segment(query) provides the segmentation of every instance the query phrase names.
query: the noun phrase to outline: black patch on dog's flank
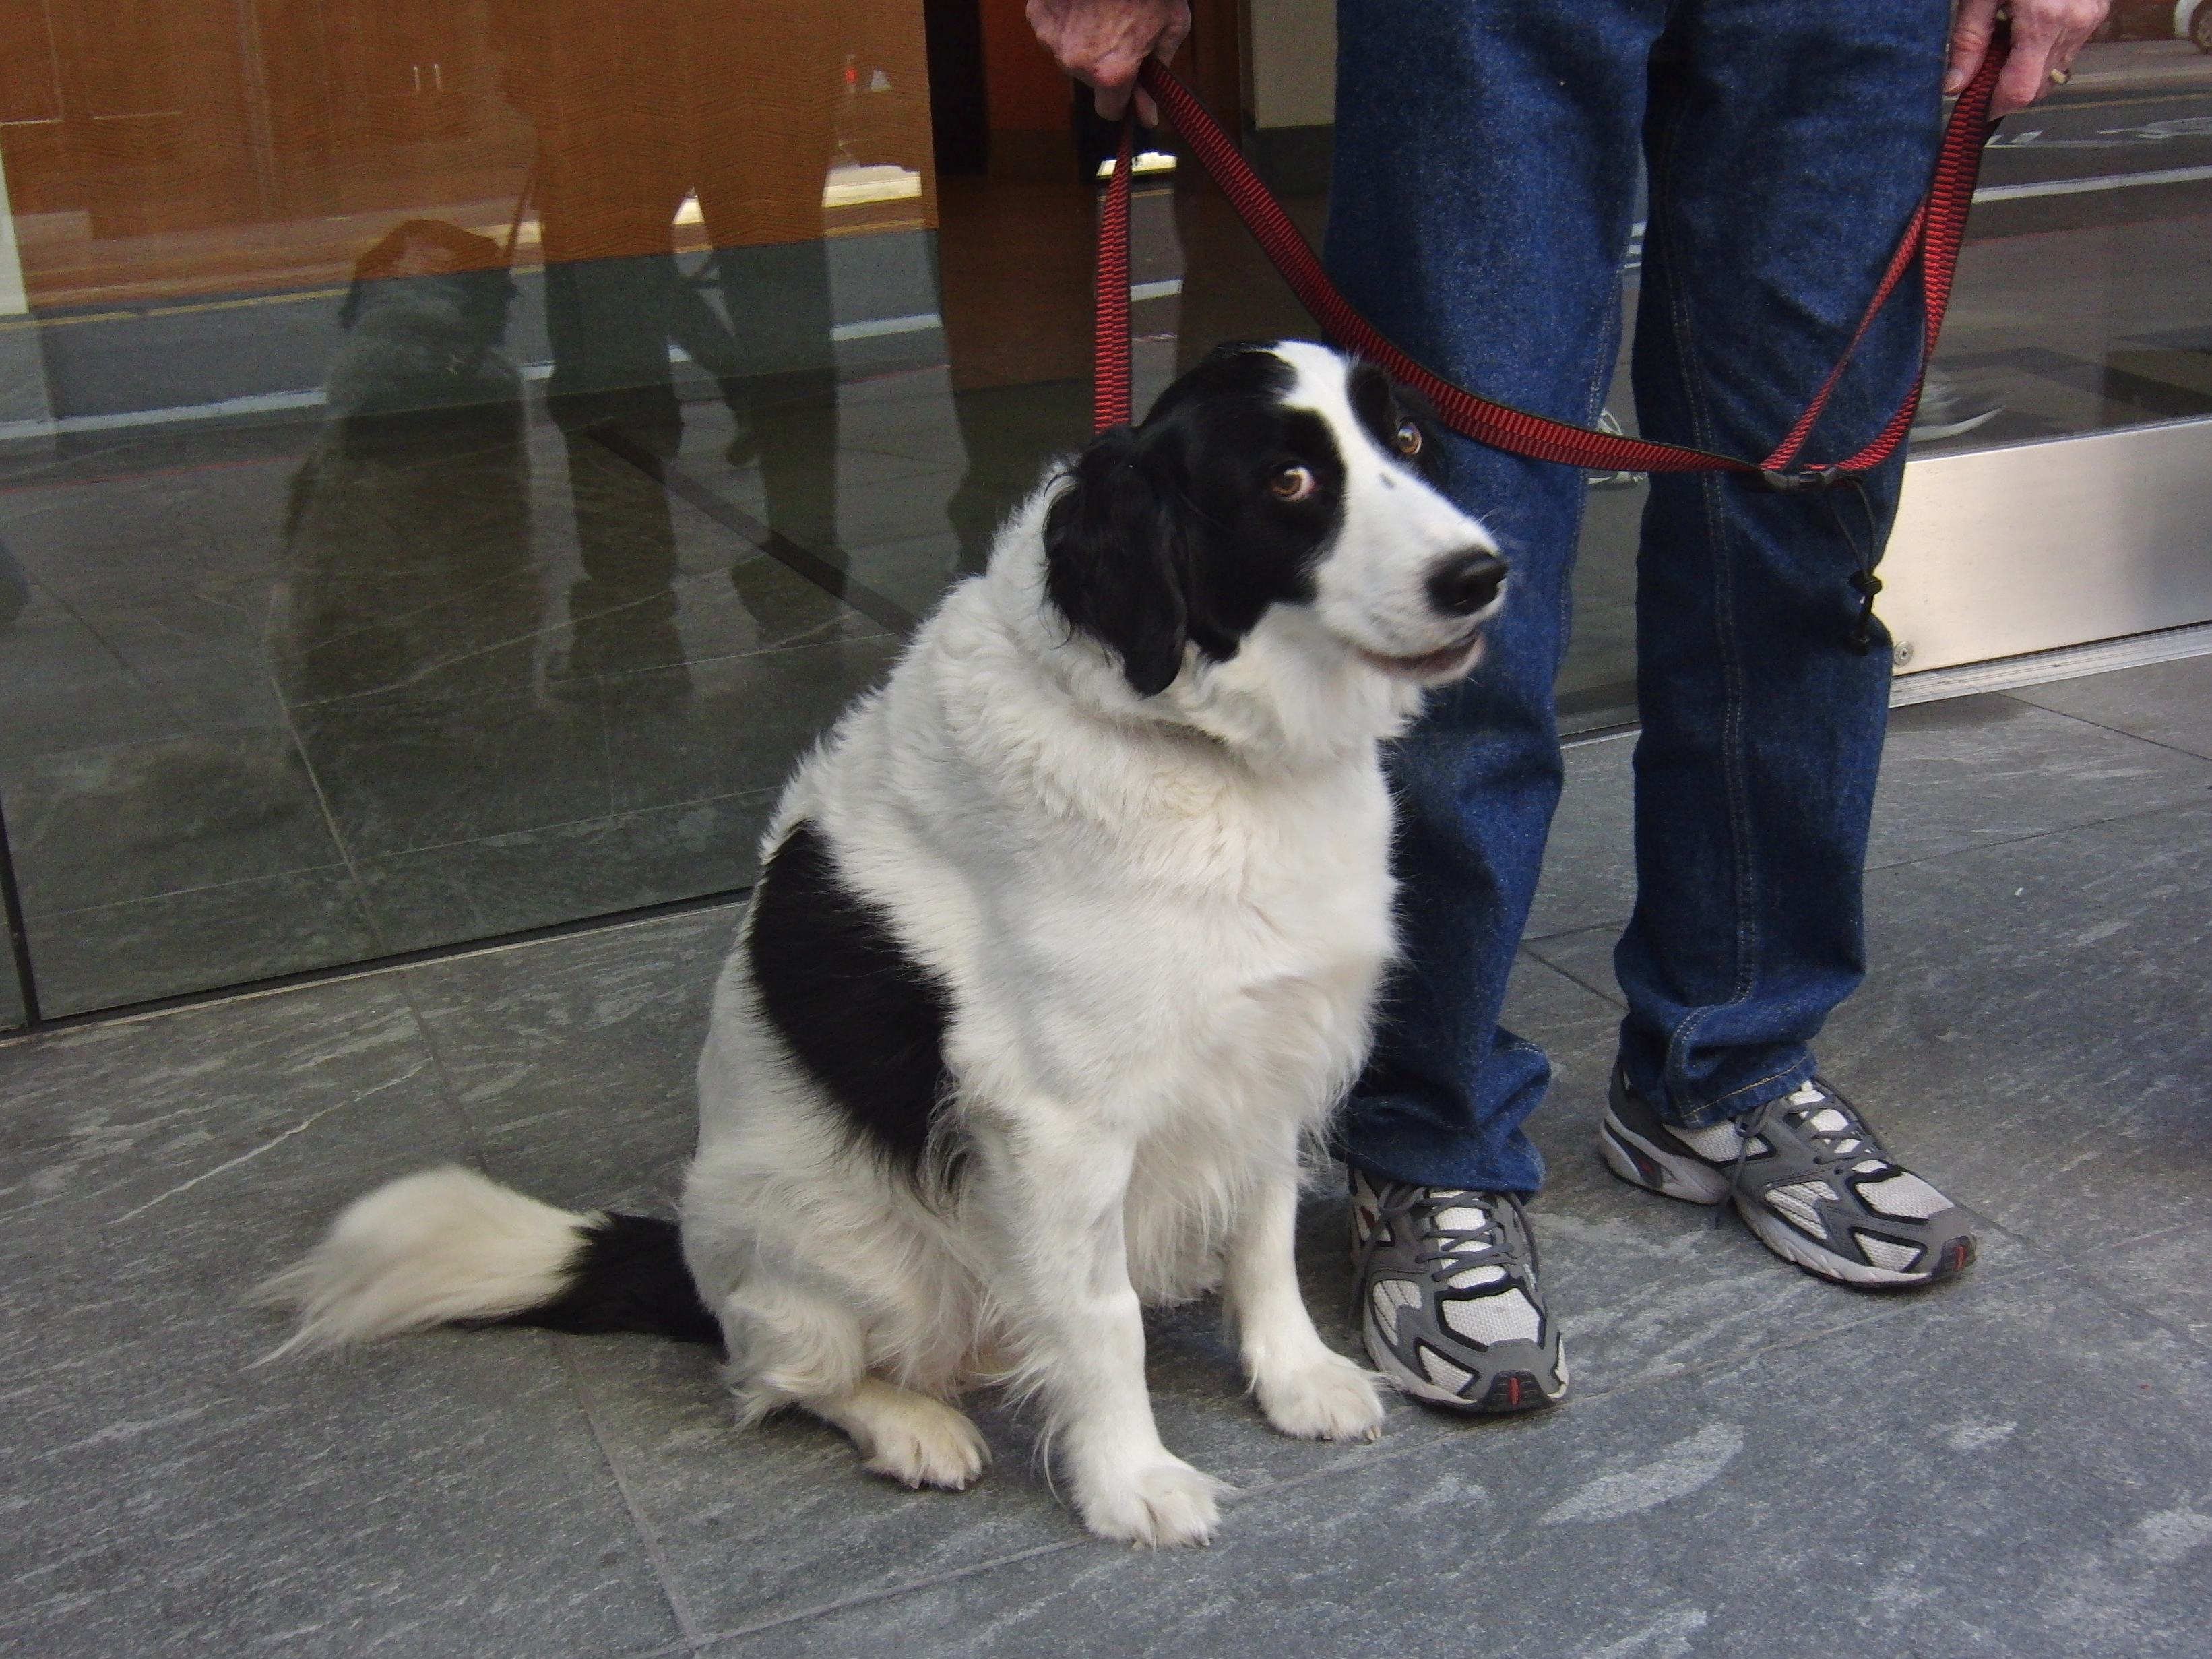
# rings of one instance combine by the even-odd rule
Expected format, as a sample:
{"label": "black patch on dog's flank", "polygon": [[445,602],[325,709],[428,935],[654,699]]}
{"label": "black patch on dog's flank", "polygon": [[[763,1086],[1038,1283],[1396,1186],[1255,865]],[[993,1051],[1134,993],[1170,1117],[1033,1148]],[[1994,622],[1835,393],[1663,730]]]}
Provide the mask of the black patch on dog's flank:
{"label": "black patch on dog's flank", "polygon": [[581,1249],[570,1266],[568,1286],[553,1301],[485,1323],[549,1329],[580,1334],[639,1332],[721,1348],[724,1338],[718,1321],[701,1300],[681,1249],[679,1230],[673,1222],[625,1214],[609,1214],[584,1230]]}
{"label": "black patch on dog's flank", "polygon": [[[1341,521],[1345,465],[1327,422],[1313,411],[1285,408],[1281,398],[1297,380],[1291,366],[1267,349],[1233,345],[1218,349],[1164,392],[1140,428],[1118,427],[1101,434],[1071,468],[1069,483],[1050,507],[1044,528],[1048,595],[1070,623],[1115,651],[1131,687],[1145,696],[1163,691],[1180,672],[1187,642],[1212,661],[1228,660],[1271,605],[1312,599],[1312,562],[1332,541]],[[1269,492],[1269,481],[1293,465],[1310,469],[1317,487],[1305,500],[1287,502]]]}
{"label": "black patch on dog's flank", "polygon": [[755,892],[746,949],[763,1010],[792,1054],[836,1103],[854,1134],[909,1171],[918,1171],[929,1146],[936,1114],[951,1085],[942,1048],[953,1005],[944,983],[907,953],[880,908],[842,884],[826,840],[814,823],[802,820],[770,857]]}

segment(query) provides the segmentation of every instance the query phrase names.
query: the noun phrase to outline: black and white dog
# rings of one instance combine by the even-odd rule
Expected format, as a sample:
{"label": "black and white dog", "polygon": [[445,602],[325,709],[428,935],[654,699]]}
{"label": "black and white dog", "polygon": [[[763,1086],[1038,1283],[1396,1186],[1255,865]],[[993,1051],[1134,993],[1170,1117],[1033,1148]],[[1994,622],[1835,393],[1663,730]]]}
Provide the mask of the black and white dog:
{"label": "black and white dog", "polygon": [[1112,429],[1045,483],[1001,531],[988,572],[952,589],[881,689],[853,706],[782,795],[742,939],[720,978],[700,1073],[701,1133],[677,1238],[665,1224],[555,1210],[454,1168],[407,1177],[358,1200],[270,1293],[301,1310],[291,1348],[336,1345],[458,1320],[653,1331],[726,1344],[729,1382],[746,1421],[795,1405],[845,1430],[873,1470],[910,1485],[964,1487],[983,1468],[986,1444],[954,1402],[971,1383],[1007,1381],[1039,1396],[1082,1518],[1101,1536],[1166,1546],[1208,1538],[1218,1485],[1164,1447],[1146,1395],[1140,1308],[1220,1289],[1260,1405],[1281,1431],[1314,1438],[1372,1438],[1382,1420],[1374,1379],[1316,1335],[1293,1273],[1293,1214],[1309,1148],[1366,1054],[1377,981],[1392,951],[1391,811],[1377,746],[1476,660],[1505,574],[1489,536],[1435,489],[1435,442],[1381,372],[1310,343],[1222,349],[1170,386],[1140,427]]}

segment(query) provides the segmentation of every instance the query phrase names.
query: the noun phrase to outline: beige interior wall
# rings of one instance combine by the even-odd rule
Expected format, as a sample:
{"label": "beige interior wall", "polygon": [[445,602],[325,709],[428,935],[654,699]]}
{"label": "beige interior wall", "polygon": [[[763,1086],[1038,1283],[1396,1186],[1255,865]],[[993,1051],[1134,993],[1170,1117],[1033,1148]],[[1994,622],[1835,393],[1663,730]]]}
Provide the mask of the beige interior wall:
{"label": "beige interior wall", "polygon": [[1335,51],[1335,0],[1248,0],[1248,43],[1254,125],[1263,129],[1333,124]]}

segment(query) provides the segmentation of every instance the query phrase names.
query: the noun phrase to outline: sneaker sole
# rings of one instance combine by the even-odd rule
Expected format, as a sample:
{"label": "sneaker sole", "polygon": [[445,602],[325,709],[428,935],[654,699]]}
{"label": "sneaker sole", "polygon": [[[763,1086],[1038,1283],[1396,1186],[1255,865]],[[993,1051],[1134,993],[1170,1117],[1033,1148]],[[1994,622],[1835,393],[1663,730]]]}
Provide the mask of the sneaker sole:
{"label": "sneaker sole", "polygon": [[[1739,1200],[1734,1206],[1750,1231],[1774,1254],[1819,1278],[1861,1288],[1891,1289],[1919,1287],[1945,1279],[1970,1265],[1974,1256],[1972,1240],[1963,1237],[1949,1241],[1937,1251],[1938,1266],[1926,1272],[1886,1269],[1851,1261],[1819,1246],[1779,1218]],[[1610,1170],[1626,1182],[1672,1199],[1716,1207],[1731,1198],[1731,1181],[1709,1165],[1669,1152],[1632,1132],[1608,1107],[1602,1120],[1599,1139],[1601,1154]]]}
{"label": "sneaker sole", "polygon": [[1400,1391],[1422,1401],[1473,1415],[1499,1415],[1545,1408],[1556,1403],[1566,1393],[1567,1364],[1562,1343],[1559,1367],[1561,1382],[1548,1393],[1534,1373],[1520,1370],[1503,1372],[1493,1377],[1486,1392],[1477,1401],[1453,1394],[1405,1366],[1380,1339],[1370,1316],[1363,1324],[1363,1337],[1370,1361]]}
{"label": "sneaker sole", "polygon": [[1972,1240],[1966,1237],[1955,1237],[1936,1249],[1937,1266],[1930,1270],[1899,1271],[1856,1262],[1820,1247],[1779,1219],[1738,1200],[1734,1206],[1748,1228],[1772,1252],[1818,1278],[1863,1289],[1914,1289],[1946,1279],[1971,1264],[1974,1254]]}
{"label": "sneaker sole", "polygon": [[1667,1151],[1631,1131],[1608,1106],[1601,1121],[1599,1139],[1600,1152],[1610,1170],[1624,1181],[1678,1200],[1711,1206],[1720,1205],[1730,1196],[1730,1180],[1703,1163]]}

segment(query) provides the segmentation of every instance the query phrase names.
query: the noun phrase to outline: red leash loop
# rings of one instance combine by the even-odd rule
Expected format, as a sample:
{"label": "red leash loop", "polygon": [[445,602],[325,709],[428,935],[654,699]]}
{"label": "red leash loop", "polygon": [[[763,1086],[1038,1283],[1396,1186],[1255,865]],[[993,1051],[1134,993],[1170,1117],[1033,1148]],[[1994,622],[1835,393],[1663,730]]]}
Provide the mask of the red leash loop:
{"label": "red leash loop", "polygon": [[1094,323],[1094,434],[1130,422],[1132,416],[1132,352],[1130,311],[1129,207],[1134,113],[1122,122],[1117,157],[1103,208],[1099,230]]}
{"label": "red leash loop", "polygon": [[[1830,466],[1790,471],[1873,321],[1917,262],[1925,311],[1923,365],[1932,355],[1951,289],[1983,147],[1994,126],[1986,112],[2008,46],[2001,37],[1952,109],[1929,195],[1913,216],[1877,289],[1842,357],[1783,441],[1765,460],[1756,463],[1686,447],[1589,430],[1480,398],[1445,380],[1399,349],[1361,316],[1336,289],[1303,237],[1234,143],[1183,82],[1153,59],[1145,62],[1139,77],[1293,292],[1339,346],[1373,362],[1431,401],[1444,425],[1463,436],[1509,453],[1590,471],[1661,472],[1726,471],[1762,477],[1777,489],[1792,489],[1869,471],[1893,453],[1910,431],[1919,398],[1919,382],[1875,440],[1846,460]],[[1097,430],[1130,419],[1127,256],[1127,188],[1132,164],[1130,128],[1126,123],[1100,228],[1094,417]]]}

